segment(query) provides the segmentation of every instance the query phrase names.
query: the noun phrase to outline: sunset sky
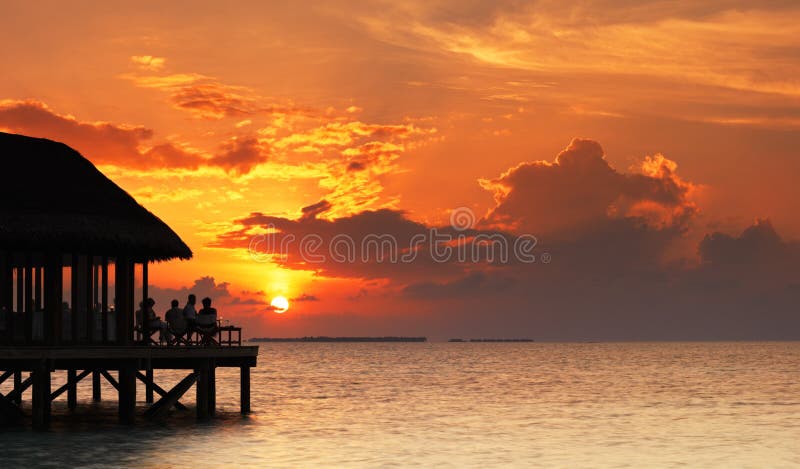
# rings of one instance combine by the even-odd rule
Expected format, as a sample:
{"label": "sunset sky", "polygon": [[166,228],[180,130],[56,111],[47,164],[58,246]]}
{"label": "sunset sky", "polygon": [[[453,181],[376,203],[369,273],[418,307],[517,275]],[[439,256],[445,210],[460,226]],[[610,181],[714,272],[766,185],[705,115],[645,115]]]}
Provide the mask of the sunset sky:
{"label": "sunset sky", "polygon": [[[245,336],[362,335],[426,335],[430,337],[530,337],[539,339],[786,338],[800,336],[800,219],[797,215],[800,196],[800,5],[795,1],[748,2],[732,0],[701,2],[589,0],[570,6],[561,1],[426,1],[392,2],[78,2],[4,2],[0,23],[0,130],[63,141],[79,151],[151,211],[171,226],[195,252],[194,260],[155,264],[150,273],[159,303],[194,292],[215,297],[223,317],[246,326]],[[549,263],[431,262],[422,259],[403,265],[372,262],[306,264],[293,250],[287,258],[252,256],[251,241],[274,226],[279,236],[388,234],[405,241],[432,228],[449,229],[452,210],[468,208],[476,217],[468,234],[501,233],[511,239],[533,234]],[[289,298],[290,310],[278,315],[267,305],[278,294]]]}

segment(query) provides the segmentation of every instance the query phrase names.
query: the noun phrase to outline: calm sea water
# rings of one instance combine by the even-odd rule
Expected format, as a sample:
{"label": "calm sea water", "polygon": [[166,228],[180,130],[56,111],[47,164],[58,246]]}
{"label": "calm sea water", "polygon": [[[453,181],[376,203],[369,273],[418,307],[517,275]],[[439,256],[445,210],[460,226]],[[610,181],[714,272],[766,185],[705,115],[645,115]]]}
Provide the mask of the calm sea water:
{"label": "calm sea water", "polygon": [[[80,383],[81,406],[68,419],[63,398],[56,403],[54,429],[44,434],[25,430],[0,431],[0,467],[55,466],[208,467],[226,465],[265,467],[499,466],[594,467],[800,467],[800,343],[644,343],[560,344],[518,343],[431,343],[419,344],[262,344],[259,367],[253,370],[253,414],[244,418],[238,414],[238,370],[218,371],[218,418],[208,424],[195,423],[192,411],[174,414],[168,422],[127,428],[116,425],[114,403],[90,404],[90,379]],[[165,387],[181,379],[181,373],[156,372],[156,380]],[[191,390],[183,402],[193,407],[194,394]],[[106,386],[105,395],[113,399],[112,390]],[[64,381],[58,375],[53,388]]]}

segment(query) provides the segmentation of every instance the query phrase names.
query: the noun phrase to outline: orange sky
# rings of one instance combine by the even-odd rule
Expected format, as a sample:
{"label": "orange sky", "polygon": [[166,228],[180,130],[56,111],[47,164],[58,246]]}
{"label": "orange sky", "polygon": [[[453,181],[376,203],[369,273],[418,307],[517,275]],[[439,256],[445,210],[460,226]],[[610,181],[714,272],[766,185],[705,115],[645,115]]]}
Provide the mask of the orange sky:
{"label": "orange sky", "polygon": [[[797,213],[800,135],[800,7],[794,2],[637,2],[597,0],[570,7],[564,2],[409,1],[405,2],[239,2],[236,7],[215,2],[114,4],[107,2],[5,2],[1,19],[0,130],[56,139],[73,146],[168,224],[194,249],[195,260],[154,266],[152,280],[167,295],[182,294],[201,277],[212,276],[226,316],[250,326],[249,335],[365,334],[480,335],[519,333],[532,335],[545,326],[564,331],[547,319],[552,310],[536,312],[530,297],[480,279],[486,291],[470,314],[456,291],[415,299],[418,285],[458,286],[463,279],[521,277],[480,264],[442,272],[436,269],[363,271],[252,260],[246,240],[261,228],[241,223],[253,212],[287,222],[301,219],[301,209],[324,200],[330,205],[315,218],[336,224],[382,208],[423,226],[447,225],[453,208],[472,208],[480,227],[533,234],[556,251],[601,222],[638,219],[670,239],[659,245],[648,272],[679,264],[693,276],[705,260],[697,245],[711,231],[737,236],[757,219],[768,219],[784,241],[800,238]],[[285,315],[272,314],[266,305],[275,294],[296,300]],[[596,155],[587,147],[555,159],[577,137],[603,145]],[[776,278],[791,283],[797,273],[774,269]],[[635,261],[618,271],[621,278],[634,271]],[[563,337],[585,337],[580,327]],[[518,311],[506,319],[495,310]],[[291,230],[309,229],[298,221]]]}

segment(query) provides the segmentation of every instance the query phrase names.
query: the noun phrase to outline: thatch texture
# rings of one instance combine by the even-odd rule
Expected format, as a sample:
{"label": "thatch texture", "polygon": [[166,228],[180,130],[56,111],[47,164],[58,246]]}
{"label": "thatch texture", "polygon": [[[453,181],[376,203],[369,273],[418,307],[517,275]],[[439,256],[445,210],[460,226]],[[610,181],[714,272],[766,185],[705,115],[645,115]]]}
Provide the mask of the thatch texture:
{"label": "thatch texture", "polygon": [[113,257],[127,255],[139,260],[166,260],[174,258],[190,259],[193,253],[171,228],[135,201],[131,196],[96,169],[93,164],[67,145],[49,140],[0,132],[0,249],[11,251],[55,251],[65,253],[88,253]]}

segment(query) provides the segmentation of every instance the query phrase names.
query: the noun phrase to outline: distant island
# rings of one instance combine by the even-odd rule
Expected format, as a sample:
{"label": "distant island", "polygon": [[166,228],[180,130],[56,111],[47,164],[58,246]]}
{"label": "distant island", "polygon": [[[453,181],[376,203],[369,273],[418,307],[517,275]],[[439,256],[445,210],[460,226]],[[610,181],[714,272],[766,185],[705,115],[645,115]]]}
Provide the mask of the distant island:
{"label": "distant island", "polygon": [[393,336],[381,337],[338,337],[316,336],[310,337],[288,338],[254,338],[248,339],[252,342],[426,342],[428,337],[397,337]]}
{"label": "distant island", "polygon": [[449,342],[534,342],[534,340],[528,338],[506,339],[494,339],[486,338],[468,339],[454,338],[449,340]]}

